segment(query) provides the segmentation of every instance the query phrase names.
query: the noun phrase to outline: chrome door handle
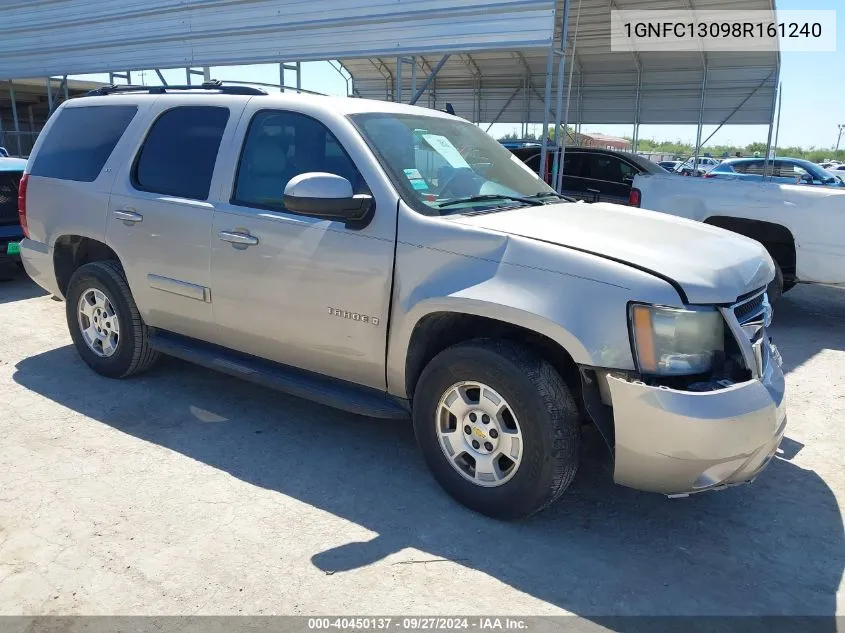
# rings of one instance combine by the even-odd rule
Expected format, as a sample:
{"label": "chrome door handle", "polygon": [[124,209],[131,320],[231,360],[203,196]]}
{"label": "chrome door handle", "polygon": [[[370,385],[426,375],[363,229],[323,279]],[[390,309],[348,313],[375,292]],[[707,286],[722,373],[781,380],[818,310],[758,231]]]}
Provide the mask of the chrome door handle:
{"label": "chrome door handle", "polygon": [[218,234],[219,239],[233,244],[249,246],[258,244],[259,240],[253,236],[245,233],[230,231],[220,231]]}
{"label": "chrome door handle", "polygon": [[112,215],[117,219],[121,220],[128,223],[135,223],[143,221],[143,216],[139,214],[133,210],[129,209],[125,209],[121,210],[115,210]]}

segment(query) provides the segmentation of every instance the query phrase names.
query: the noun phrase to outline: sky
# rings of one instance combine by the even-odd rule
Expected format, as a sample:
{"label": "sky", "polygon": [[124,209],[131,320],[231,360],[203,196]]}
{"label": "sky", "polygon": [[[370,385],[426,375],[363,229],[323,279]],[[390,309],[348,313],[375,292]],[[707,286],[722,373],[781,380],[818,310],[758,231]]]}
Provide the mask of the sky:
{"label": "sky", "polygon": [[[782,111],[778,147],[790,146],[832,148],[836,143],[839,124],[845,124],[845,0],[777,0],[777,8],[785,10],[832,9],[837,11],[837,50],[833,52],[782,52]],[[326,94],[343,95],[347,93],[347,81],[327,62],[303,63],[302,88]],[[279,66],[265,65],[212,68],[211,77],[223,80],[279,83]],[[754,142],[767,142],[768,126],[737,126],[725,125],[711,140],[709,145],[747,145]],[[657,125],[642,125],[639,138],[695,143],[696,126]],[[582,132],[598,132],[618,136],[632,136],[632,125],[583,125]],[[519,125],[496,123],[489,132],[498,137],[511,132],[519,133]],[[168,83],[186,83],[185,69],[162,71]],[[141,76],[147,84],[159,84],[157,76],[151,71],[133,74],[133,83],[140,83]],[[706,139],[717,126],[704,126],[702,138]],[[108,80],[105,75],[88,75],[84,77],[100,81]],[[291,86],[294,81],[294,73],[289,72],[285,82]],[[202,80],[195,76],[194,83]]]}

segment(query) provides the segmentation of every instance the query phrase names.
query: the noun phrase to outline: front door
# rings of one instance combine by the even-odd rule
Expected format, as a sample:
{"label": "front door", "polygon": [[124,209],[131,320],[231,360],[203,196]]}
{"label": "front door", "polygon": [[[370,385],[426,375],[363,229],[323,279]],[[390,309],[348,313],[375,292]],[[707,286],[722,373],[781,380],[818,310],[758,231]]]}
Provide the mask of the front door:
{"label": "front door", "polygon": [[107,241],[120,256],[131,289],[143,318],[148,325],[172,331],[199,339],[213,340],[215,326],[210,302],[209,247],[213,210],[209,195],[218,152],[225,134],[233,132],[243,105],[230,105],[232,101],[206,105],[214,96],[203,97],[203,105],[173,107],[174,102],[164,96],[153,108],[154,121],[129,171],[121,173],[116,180],[111,193],[107,229]]}
{"label": "front door", "polygon": [[[348,152],[324,123],[303,113],[278,110],[259,110],[241,122],[247,132],[231,189],[220,196],[231,201],[216,206],[213,219],[211,258],[213,308],[221,344],[251,355],[384,390],[387,321],[393,273],[395,226],[398,200],[372,172],[374,162],[360,170],[351,156],[363,157],[360,141]],[[290,178],[305,172],[327,172],[348,178],[356,193],[371,193],[375,200],[375,216],[365,228],[347,228],[343,223],[292,213],[284,207],[283,192]],[[370,173],[371,190],[362,174]]]}

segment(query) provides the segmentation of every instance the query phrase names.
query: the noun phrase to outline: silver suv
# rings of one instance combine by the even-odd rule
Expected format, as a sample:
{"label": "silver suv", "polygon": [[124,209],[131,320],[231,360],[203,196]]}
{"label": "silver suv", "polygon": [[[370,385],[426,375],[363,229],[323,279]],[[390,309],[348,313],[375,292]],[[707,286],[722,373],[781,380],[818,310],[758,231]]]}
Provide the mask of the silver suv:
{"label": "silver suv", "polygon": [[595,423],[612,451],[617,483],[676,496],[753,480],[774,454],[785,429],[784,382],[776,349],[765,332],[771,315],[764,289],[774,276],[773,262],[759,243],[726,231],[670,216],[616,205],[575,203],[562,198],[480,128],[442,112],[377,101],[282,94],[211,83],[201,88],[109,89],[61,104],[36,142],[21,187],[22,259],[31,278],[65,302],[68,327],[80,356],[96,373],[120,379],[150,368],[162,352],[362,415],[412,419],[418,443],[433,474],[449,494],[480,513],[503,518],[525,517],[557,500],[576,475],[582,424]]}

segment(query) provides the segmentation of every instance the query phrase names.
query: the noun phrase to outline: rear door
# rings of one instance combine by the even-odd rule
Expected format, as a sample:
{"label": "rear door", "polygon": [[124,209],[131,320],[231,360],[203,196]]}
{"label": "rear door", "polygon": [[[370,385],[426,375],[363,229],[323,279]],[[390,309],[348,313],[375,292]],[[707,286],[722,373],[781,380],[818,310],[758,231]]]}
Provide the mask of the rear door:
{"label": "rear door", "polygon": [[210,237],[214,207],[209,196],[219,148],[234,131],[246,101],[204,94],[189,105],[170,96],[163,96],[153,107],[150,125],[135,154],[133,162],[117,176],[112,192],[107,223],[107,242],[119,255],[124,265],[128,281],[142,316],[148,325],[205,340],[213,340],[215,329],[210,300]]}

